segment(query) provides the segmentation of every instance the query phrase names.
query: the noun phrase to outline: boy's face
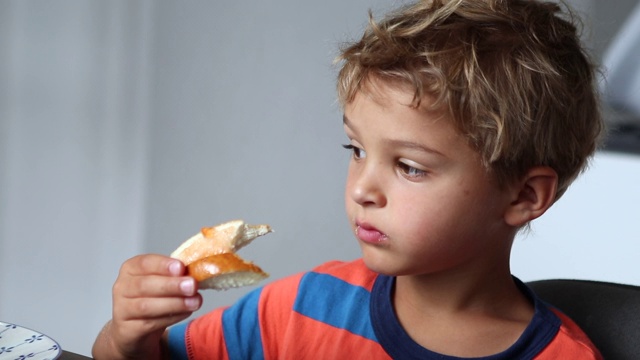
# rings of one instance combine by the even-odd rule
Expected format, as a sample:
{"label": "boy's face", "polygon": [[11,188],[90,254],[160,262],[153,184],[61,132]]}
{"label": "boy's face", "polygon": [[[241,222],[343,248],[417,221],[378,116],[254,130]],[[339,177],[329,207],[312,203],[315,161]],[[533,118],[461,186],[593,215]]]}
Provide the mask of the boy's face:
{"label": "boy's face", "polygon": [[478,154],[469,147],[463,137],[457,133],[446,116],[409,107],[414,94],[378,82],[376,87],[370,91],[358,93],[353,101],[345,106],[345,130],[353,151],[346,186],[346,208],[351,224],[361,246],[365,263],[374,271],[392,275],[418,275],[458,269],[478,270],[477,266],[487,265],[499,257],[508,256],[510,246],[509,235],[512,230],[503,220],[504,211],[511,201],[507,192],[501,191],[483,167]]}

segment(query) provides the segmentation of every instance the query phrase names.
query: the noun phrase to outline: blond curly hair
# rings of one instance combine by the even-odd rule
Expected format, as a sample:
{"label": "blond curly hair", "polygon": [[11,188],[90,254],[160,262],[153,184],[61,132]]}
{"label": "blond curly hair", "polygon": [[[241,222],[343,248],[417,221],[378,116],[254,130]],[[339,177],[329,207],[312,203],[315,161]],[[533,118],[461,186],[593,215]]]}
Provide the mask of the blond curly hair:
{"label": "blond curly hair", "polygon": [[596,83],[596,68],[580,41],[579,21],[566,6],[562,7],[556,3],[520,0],[425,0],[402,7],[377,23],[370,12],[369,24],[361,39],[344,47],[337,59],[341,66],[337,83],[338,96],[342,105],[349,103],[371,77],[390,83],[399,83],[409,86],[414,93],[414,106],[418,107],[426,95],[434,100],[432,106],[446,110],[458,130],[481,156],[485,164],[501,184],[517,179],[533,166],[549,166],[558,173],[557,200],[586,165],[599,144],[603,128]]}

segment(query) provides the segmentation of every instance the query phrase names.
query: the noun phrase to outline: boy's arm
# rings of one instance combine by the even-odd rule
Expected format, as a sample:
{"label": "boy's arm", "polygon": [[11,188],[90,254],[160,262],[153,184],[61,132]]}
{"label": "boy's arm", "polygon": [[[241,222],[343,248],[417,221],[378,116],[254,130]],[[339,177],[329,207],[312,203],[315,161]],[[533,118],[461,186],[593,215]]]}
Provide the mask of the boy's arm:
{"label": "boy's arm", "polygon": [[166,328],[190,316],[192,312],[198,309],[203,301],[198,292],[194,278],[185,276],[185,267],[180,261],[161,255],[141,255],[128,260],[122,266],[118,277],[113,287],[113,316],[98,335],[91,352],[95,359],[161,359],[163,351],[161,341]]}

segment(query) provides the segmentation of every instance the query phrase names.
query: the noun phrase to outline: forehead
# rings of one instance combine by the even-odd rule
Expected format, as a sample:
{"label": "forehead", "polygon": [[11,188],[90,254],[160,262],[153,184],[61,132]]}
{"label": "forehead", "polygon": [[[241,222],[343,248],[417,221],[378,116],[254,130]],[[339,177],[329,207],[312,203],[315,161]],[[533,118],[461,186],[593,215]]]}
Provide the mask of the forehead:
{"label": "forehead", "polygon": [[364,137],[371,136],[375,139],[383,139],[388,143],[406,143],[411,142],[419,144],[438,144],[453,143],[461,145],[463,141],[448,117],[444,113],[413,106],[413,95],[401,89],[390,87],[368,88],[372,91],[356,93],[354,99],[345,105],[343,121],[346,128],[350,134]]}
{"label": "forehead", "polygon": [[438,118],[447,117],[451,120],[448,106],[440,99],[436,100],[437,96],[417,89],[415,85],[400,79],[394,79],[384,78],[378,75],[371,74],[362,80],[354,94],[352,99],[344,104],[345,110],[348,105],[354,101],[357,96],[366,97],[379,105],[383,107],[399,104],[423,112],[426,117],[433,118]]}
{"label": "forehead", "polygon": [[377,77],[370,76],[363,82],[351,101],[347,102],[344,106],[344,110],[345,114],[353,112],[355,107],[360,106],[374,107],[380,112],[390,112],[401,113],[405,115],[411,115],[411,118],[421,119],[425,122],[445,122],[452,125],[453,123],[447,111],[440,107],[436,107],[434,98],[428,95],[417,98],[414,90],[411,85],[398,81],[383,80]]}
{"label": "forehead", "polygon": [[414,89],[408,84],[404,82],[391,80],[384,80],[377,76],[370,75],[363,80],[355,94],[354,99],[359,96],[364,96],[381,106],[386,107],[392,104],[400,104],[410,107],[417,108],[417,103]]}
{"label": "forehead", "polygon": [[421,99],[419,106],[415,106],[414,95],[410,87],[378,80],[364,84],[351,101],[345,104],[344,111],[344,117],[345,129],[349,136],[354,136],[359,140],[379,139],[388,144],[406,144],[411,143],[434,149],[442,149],[443,154],[462,153],[475,157],[477,151],[471,151],[467,137],[460,132],[447,112],[439,110],[433,106],[433,98],[426,96]]}

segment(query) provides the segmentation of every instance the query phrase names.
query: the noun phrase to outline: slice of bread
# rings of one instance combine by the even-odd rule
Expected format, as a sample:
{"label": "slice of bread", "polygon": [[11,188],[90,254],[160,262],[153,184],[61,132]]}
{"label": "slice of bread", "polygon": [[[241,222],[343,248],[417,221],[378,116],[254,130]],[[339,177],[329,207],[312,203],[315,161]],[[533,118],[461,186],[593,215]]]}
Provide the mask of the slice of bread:
{"label": "slice of bread", "polygon": [[271,227],[265,224],[257,225],[246,224],[243,220],[234,220],[211,227],[206,227],[180,245],[170,256],[180,260],[187,265],[199,259],[218,254],[234,252],[247,245],[256,238],[269,233],[273,231]]}
{"label": "slice of bread", "polygon": [[254,264],[243,259],[237,255],[236,251],[252,242],[255,238],[272,232],[272,228],[268,225],[250,225],[241,220],[234,220],[212,227],[202,228],[200,232],[182,243],[170,256],[180,260],[187,266],[188,274],[197,280],[199,289],[223,289],[251,285],[265,278],[269,275]]}

